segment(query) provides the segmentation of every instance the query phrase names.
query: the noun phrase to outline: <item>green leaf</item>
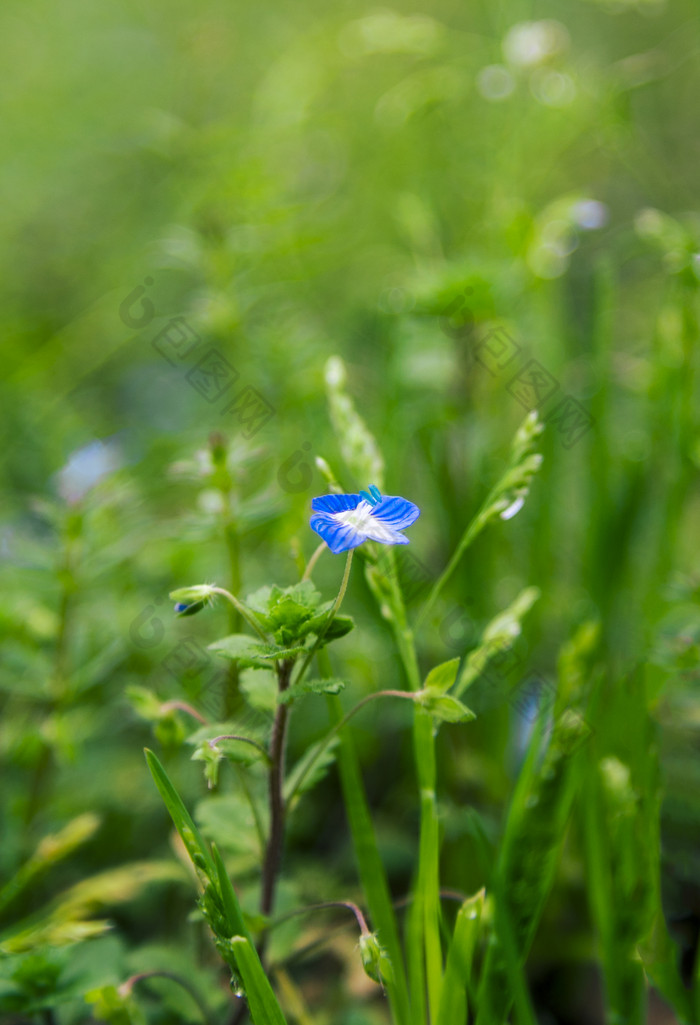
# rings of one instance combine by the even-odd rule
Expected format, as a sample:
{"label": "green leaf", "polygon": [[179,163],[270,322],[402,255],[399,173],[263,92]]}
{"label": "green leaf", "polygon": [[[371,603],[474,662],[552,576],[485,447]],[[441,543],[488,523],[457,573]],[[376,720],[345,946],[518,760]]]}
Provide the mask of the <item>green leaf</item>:
{"label": "green leaf", "polygon": [[[508,811],[504,835],[492,884],[496,899],[500,898],[507,905],[496,910],[499,933],[488,948],[480,982],[478,1005],[477,1025],[487,1025],[505,1020],[515,993],[508,984],[521,981],[507,972],[506,963],[521,965],[527,953],[553,882],[557,862],[573,800],[576,780],[572,770],[574,753],[585,732],[585,722],[572,711],[556,719],[551,739],[543,760],[538,759],[544,718],[540,717]],[[526,994],[518,984],[521,999],[526,1003]]]}
{"label": "green leaf", "polygon": [[[681,958],[679,948],[669,934],[661,906],[658,906],[655,911],[653,926],[648,936],[637,948],[646,973],[659,991],[673,1008],[682,1025],[690,1025],[696,1021],[692,1005],[691,993],[685,988],[679,969]],[[696,964],[696,973],[695,986],[697,992],[698,980],[698,968]]]}
{"label": "green leaf", "polygon": [[245,992],[254,1025],[287,1025],[286,1020],[260,962],[259,958],[251,942],[243,935],[237,935],[231,938],[231,943],[245,988]]}
{"label": "green leaf", "polygon": [[302,695],[310,693],[323,694],[337,694],[345,688],[346,682],[340,679],[334,678],[328,679],[315,679],[303,680],[298,684],[293,684],[286,690],[279,694],[278,699],[279,703],[284,704],[289,704]]}
{"label": "green leaf", "polygon": [[[251,708],[259,713],[274,713],[277,707],[278,685],[277,677],[271,668],[266,671],[258,668],[247,668],[242,671],[239,678],[239,685],[242,692]],[[231,732],[240,732],[240,730]]]}
{"label": "green leaf", "polygon": [[175,826],[196,869],[211,881],[215,874],[214,864],[205,842],[158,758],[151,750],[145,748],[145,754],[152,776]]}
{"label": "green leaf", "polygon": [[247,601],[254,612],[264,622],[266,630],[274,635],[275,640],[283,647],[295,645],[309,631],[307,623],[313,618],[321,600],[321,596],[312,581],[306,580],[282,589],[276,585],[261,588],[248,597]]}
{"label": "green leaf", "polygon": [[[300,795],[309,791],[324,778],[336,757],[336,750],[339,741],[338,737],[334,737],[328,742],[322,740],[311,746],[296,764],[285,780],[284,789],[285,802],[289,800],[293,795],[296,801]],[[319,755],[319,750],[325,745],[325,749]],[[302,781],[298,786],[298,780]]]}
{"label": "green leaf", "polygon": [[213,845],[213,856],[216,869],[218,888],[227,922],[227,937],[238,935],[251,940],[237,896],[217,847]]}
{"label": "green leaf", "polygon": [[453,1025],[457,1022],[464,1022],[467,1018],[467,992],[470,988],[472,964],[480,927],[480,923],[485,897],[485,890],[483,889],[474,896],[466,900],[462,905],[457,915],[452,940],[449,947],[438,1018],[436,1025]]}
{"label": "green leaf", "polygon": [[[344,729],[340,738],[338,763],[345,808],[352,836],[354,852],[362,885],[373,922],[382,938],[392,964],[394,981],[386,985],[395,1025],[408,1025],[411,1020],[408,991],[403,955],[385,869],[379,853],[361,773],[350,730]],[[327,700],[332,721],[336,726],[343,718],[342,704],[338,697],[328,696]],[[327,652],[322,652],[319,661],[322,673],[329,672],[330,665]]]}
{"label": "green leaf", "polygon": [[435,720],[449,722],[471,721],[476,718],[475,713],[456,698],[450,695],[444,695],[437,691],[426,689],[416,693],[416,700]]}
{"label": "green leaf", "polygon": [[425,681],[424,686],[426,690],[433,690],[441,694],[446,692],[454,684],[459,666],[460,658],[455,658],[439,665],[430,671]]}
{"label": "green leaf", "polygon": [[320,648],[331,642],[344,636],[353,630],[355,625],[354,620],[350,615],[337,614],[327,627],[328,614],[334,603],[331,601],[322,606],[322,611],[307,621],[303,628],[303,637],[312,632],[317,635],[324,633]]}
{"label": "green leaf", "polygon": [[236,662],[240,667],[261,668],[269,669],[276,661],[295,657],[307,650],[302,646],[287,648],[277,647],[243,634],[232,634],[209,645],[209,649],[226,658]]}
{"label": "green leaf", "polygon": [[354,629],[355,625],[354,619],[350,615],[340,614],[336,614],[329,626],[325,631],[320,647],[323,647],[332,641],[340,638],[346,635]]}

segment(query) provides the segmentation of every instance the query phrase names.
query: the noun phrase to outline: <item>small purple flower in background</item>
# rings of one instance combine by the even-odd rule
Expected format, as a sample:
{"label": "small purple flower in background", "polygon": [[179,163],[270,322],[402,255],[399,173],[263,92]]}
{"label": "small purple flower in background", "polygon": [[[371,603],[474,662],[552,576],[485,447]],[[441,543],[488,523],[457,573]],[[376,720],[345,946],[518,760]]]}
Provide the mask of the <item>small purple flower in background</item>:
{"label": "small purple flower in background", "polygon": [[384,544],[408,544],[410,540],[400,532],[415,522],[420,514],[419,507],[400,496],[382,496],[375,485],[371,485],[368,491],[362,491],[358,494],[331,494],[315,498],[311,502],[314,512],[309,525],[326,543],[331,552],[336,554],[356,547],[369,539]]}

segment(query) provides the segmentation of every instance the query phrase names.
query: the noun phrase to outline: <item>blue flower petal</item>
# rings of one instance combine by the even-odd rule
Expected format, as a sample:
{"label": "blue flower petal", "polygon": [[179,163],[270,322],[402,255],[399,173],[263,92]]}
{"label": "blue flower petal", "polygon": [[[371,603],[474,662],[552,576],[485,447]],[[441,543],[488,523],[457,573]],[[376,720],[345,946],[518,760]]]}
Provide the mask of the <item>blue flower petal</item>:
{"label": "blue flower petal", "polygon": [[411,525],[420,516],[420,509],[413,503],[399,496],[383,496],[382,500],[372,509],[372,516],[381,521],[394,530],[401,530]]}
{"label": "blue flower petal", "polygon": [[[347,524],[340,523],[327,513],[317,513],[310,518],[310,526],[326,543],[331,552],[337,554],[358,546],[366,540],[366,535]],[[357,497],[355,496],[331,496],[335,497]]]}
{"label": "blue flower petal", "polygon": [[334,513],[353,510],[359,505],[361,498],[359,494],[331,494],[313,498],[311,504],[312,509],[316,512]]}

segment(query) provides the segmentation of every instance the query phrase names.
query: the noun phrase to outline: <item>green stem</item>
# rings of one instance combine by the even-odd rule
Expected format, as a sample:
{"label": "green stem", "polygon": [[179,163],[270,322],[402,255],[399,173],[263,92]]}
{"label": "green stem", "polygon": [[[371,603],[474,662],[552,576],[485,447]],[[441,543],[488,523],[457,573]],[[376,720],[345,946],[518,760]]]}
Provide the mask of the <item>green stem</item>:
{"label": "green stem", "polygon": [[172,710],[180,710],[190,715],[204,725],[207,725],[207,719],[192,706],[186,702],[175,699],[164,702],[160,707],[161,712]]}
{"label": "green stem", "polygon": [[312,555],[305,569],[302,578],[302,582],[310,579],[316,563],[327,546],[324,540],[317,548]]}
{"label": "green stem", "polygon": [[287,913],[279,917],[269,925],[273,928],[291,919],[314,911],[338,908],[345,908],[351,911],[354,915],[362,935],[367,935],[370,931],[363,913],[356,903],[349,901],[327,901],[313,904]]}
{"label": "green stem", "polygon": [[301,682],[324,638],[341,605],[346,592],[352,563],[353,553],[353,549],[349,549],[344,572],[339,592],[324,624],[316,639],[314,644],[308,653],[295,679],[295,685]]}
{"label": "green stem", "polygon": [[353,716],[369,703],[379,698],[392,697],[414,701],[416,696],[410,692],[398,690],[384,690],[378,692],[374,692],[364,698],[339,720],[328,733],[319,747],[314,757],[307,765],[304,772],[300,776],[288,799],[290,803],[298,791],[303,781],[316,762],[326,750],[332,740]]}
{"label": "green stem", "polygon": [[[287,729],[290,709],[289,704],[279,703],[275,716],[270,743],[269,760],[270,765],[268,788],[269,792],[270,828],[263,867],[262,877],[261,912],[265,915],[269,915],[273,909],[275,890],[283,853],[285,820],[285,803],[283,793],[284,771]],[[286,690],[290,682],[293,662],[288,659],[278,664],[278,689],[281,694]],[[263,936],[259,952],[262,958],[267,936]]]}
{"label": "green stem", "polygon": [[[420,797],[421,812],[418,879],[416,885],[416,905],[412,919],[424,949],[431,1020],[436,1022],[439,1009],[443,971],[440,933],[439,826],[437,814],[435,746],[432,717],[416,706],[413,725],[414,754]],[[391,589],[392,628],[409,685],[414,692],[421,689],[421,678],[413,633],[408,626],[403,598],[396,577],[395,567],[392,559],[386,576]],[[414,970],[414,1004],[418,1006],[420,998],[416,993],[421,984],[419,974]]]}
{"label": "green stem", "polygon": [[[338,765],[345,807],[361,882],[373,923],[387,950],[394,969],[394,981],[386,986],[395,1025],[410,1025],[409,995],[403,956],[385,870],[379,854],[361,774],[350,731],[345,731],[340,742],[338,757]],[[343,718],[342,704],[337,696],[327,695],[330,717],[337,723]],[[326,649],[321,649],[318,655],[319,669],[323,678],[330,678],[332,674],[329,655]]]}
{"label": "green stem", "polygon": [[[239,593],[241,588],[240,557],[240,550],[239,539],[235,521],[230,508],[233,501],[233,488],[227,491],[221,490],[226,504],[226,516],[224,526],[224,536],[229,562],[229,584],[233,594]],[[229,666],[229,684],[225,698],[224,712],[227,718],[233,714],[241,700],[240,691],[240,674],[238,664],[233,660]],[[240,632],[242,615],[234,605],[231,610],[229,625],[231,632],[235,634]]]}
{"label": "green stem", "polygon": [[489,493],[478,512],[464,532],[457,547],[443,572],[433,586],[423,607],[419,612],[416,622],[416,628],[422,625],[444,586],[456,568],[465,552],[489,521],[490,517],[485,514],[494,501],[498,491],[498,485],[489,492]]}
{"label": "green stem", "polygon": [[212,587],[210,592],[222,595],[231,603],[241,616],[252,628],[258,635],[263,640],[267,643],[270,639],[261,628],[254,618],[249,614],[247,610],[232,593],[223,588],[217,587]]}

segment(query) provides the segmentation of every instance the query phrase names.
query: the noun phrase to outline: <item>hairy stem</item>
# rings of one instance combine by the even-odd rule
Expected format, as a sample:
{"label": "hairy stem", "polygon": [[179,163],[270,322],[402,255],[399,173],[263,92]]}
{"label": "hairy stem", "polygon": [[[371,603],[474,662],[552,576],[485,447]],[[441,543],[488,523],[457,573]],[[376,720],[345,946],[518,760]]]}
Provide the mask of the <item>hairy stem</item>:
{"label": "hairy stem", "polygon": [[[283,794],[284,770],[287,729],[290,709],[289,705],[280,703],[276,712],[271,737],[269,755],[270,760],[269,783],[270,830],[264,861],[262,879],[261,912],[267,916],[271,913],[274,901],[275,890],[281,862],[284,841],[285,805]],[[289,686],[293,664],[292,660],[285,660],[278,664],[278,689],[281,694]],[[264,936],[260,951],[261,957],[264,948],[265,938]]]}
{"label": "hairy stem", "polygon": [[188,714],[204,725],[207,725],[207,719],[192,706],[186,702],[176,699],[165,701],[160,707],[161,712],[172,710],[179,710]]}
{"label": "hairy stem", "polygon": [[316,563],[325,549],[328,548],[325,541],[319,545],[310,558],[302,577],[302,582],[310,579]]}
{"label": "hairy stem", "polygon": [[370,931],[363,913],[357,904],[351,901],[329,901],[312,904],[302,908],[296,909],[281,916],[271,923],[271,928],[283,923],[294,917],[300,916],[315,911],[336,908],[344,908],[350,910],[354,915],[362,935],[367,935]]}
{"label": "hairy stem", "polygon": [[248,623],[261,639],[267,642],[269,639],[259,625],[246,609],[232,593],[223,588],[217,587],[212,587],[211,592],[225,597],[234,607],[243,619]]}
{"label": "hairy stem", "polygon": [[301,682],[323,640],[323,639],[340,607],[347,589],[352,562],[353,550],[349,549],[344,572],[339,592],[324,624],[297,675],[295,682],[296,685]]}

